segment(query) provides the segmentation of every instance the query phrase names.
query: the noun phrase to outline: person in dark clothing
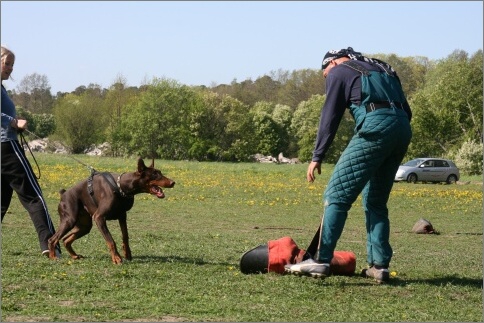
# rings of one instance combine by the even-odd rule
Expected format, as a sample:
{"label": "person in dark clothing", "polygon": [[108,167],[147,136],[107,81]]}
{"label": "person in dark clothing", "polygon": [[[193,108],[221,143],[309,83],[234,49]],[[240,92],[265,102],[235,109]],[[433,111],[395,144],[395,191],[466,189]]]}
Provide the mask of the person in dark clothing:
{"label": "person in dark clothing", "polygon": [[[26,157],[23,149],[18,140],[18,133],[26,129],[27,125],[26,120],[21,119],[17,119],[15,105],[8,95],[3,83],[4,80],[8,80],[13,70],[15,59],[14,53],[8,49],[2,46],[1,49],[1,79],[2,83],[1,88],[1,222],[3,222],[4,217],[9,207],[13,194],[14,190],[17,194],[20,202],[29,214],[37,232],[42,254],[48,257],[48,240],[55,232],[54,226],[48,211],[47,205],[43,197],[41,189],[30,164]],[[56,245],[56,255],[60,258],[60,248]]]}
{"label": "person in dark clothing", "polygon": [[367,262],[369,267],[364,274],[380,283],[389,282],[389,267],[393,252],[389,242],[390,228],[387,204],[397,170],[407,151],[412,135],[410,123],[412,112],[403,92],[400,80],[391,66],[385,62],[374,58],[368,58],[348,47],[347,49],[333,50],[326,53],[322,64],[323,74],[326,79],[326,98],[322,111],[312,160],[307,169],[307,180],[312,183],[315,179],[315,170],[321,175],[321,163],[333,140],[345,110],[348,108],[355,121],[355,133],[336,164],[323,196],[324,211],[321,222],[319,247],[314,257],[299,263],[285,266],[285,271],[292,274],[316,277],[325,277],[331,274],[330,263],[337,243],[342,233],[349,210],[360,193],[362,193],[364,211],[366,216],[367,248]]}

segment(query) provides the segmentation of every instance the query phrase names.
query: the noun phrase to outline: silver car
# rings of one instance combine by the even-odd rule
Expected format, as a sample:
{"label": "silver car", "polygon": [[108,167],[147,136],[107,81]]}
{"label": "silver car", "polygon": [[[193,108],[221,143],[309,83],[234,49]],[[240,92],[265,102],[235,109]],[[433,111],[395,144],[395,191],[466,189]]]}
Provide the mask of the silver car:
{"label": "silver car", "polygon": [[425,182],[445,182],[448,184],[454,183],[458,181],[460,177],[460,172],[456,165],[451,161],[447,159],[435,158],[419,158],[408,161],[407,163],[400,166],[395,176],[395,181],[406,181],[410,183],[414,183],[418,181]]}

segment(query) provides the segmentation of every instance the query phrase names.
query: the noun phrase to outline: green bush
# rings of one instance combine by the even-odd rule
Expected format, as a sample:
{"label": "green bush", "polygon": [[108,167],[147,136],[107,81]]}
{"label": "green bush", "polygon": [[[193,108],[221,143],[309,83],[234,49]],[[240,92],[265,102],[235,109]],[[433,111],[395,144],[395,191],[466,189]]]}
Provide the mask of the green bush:
{"label": "green bush", "polygon": [[45,138],[54,133],[56,128],[54,115],[50,114],[44,114],[46,113],[42,114],[32,114],[32,116],[35,127],[34,133],[39,137],[41,138]]}
{"label": "green bush", "polygon": [[457,165],[462,173],[469,175],[477,175],[482,174],[483,166],[483,143],[477,143],[472,140],[467,140],[458,150],[455,155],[454,160]]}

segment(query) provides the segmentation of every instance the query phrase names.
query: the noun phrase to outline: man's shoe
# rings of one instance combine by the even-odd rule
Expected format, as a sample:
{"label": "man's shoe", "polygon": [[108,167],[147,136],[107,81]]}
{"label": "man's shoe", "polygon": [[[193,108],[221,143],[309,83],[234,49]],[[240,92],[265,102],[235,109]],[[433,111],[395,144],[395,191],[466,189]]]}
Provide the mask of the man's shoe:
{"label": "man's shoe", "polygon": [[364,272],[364,276],[375,279],[377,283],[381,283],[380,284],[389,282],[389,276],[390,278],[389,270],[386,268],[380,268],[382,267],[376,268],[379,266],[373,266],[371,267],[363,270]]}
{"label": "man's shoe", "polygon": [[300,262],[296,264],[291,264],[285,265],[285,272],[297,275],[301,275],[310,276],[316,278],[322,278],[330,276],[330,264],[326,263],[322,263],[318,262],[311,258],[304,261]]}

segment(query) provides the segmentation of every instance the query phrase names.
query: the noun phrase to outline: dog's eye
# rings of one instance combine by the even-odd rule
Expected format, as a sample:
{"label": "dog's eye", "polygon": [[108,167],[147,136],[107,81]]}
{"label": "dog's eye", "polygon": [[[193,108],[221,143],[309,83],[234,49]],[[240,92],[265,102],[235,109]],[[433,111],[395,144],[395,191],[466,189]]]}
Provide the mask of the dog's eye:
{"label": "dog's eye", "polygon": [[157,171],[153,173],[152,172],[151,179],[156,179],[160,177],[162,177],[162,173],[158,171]]}

